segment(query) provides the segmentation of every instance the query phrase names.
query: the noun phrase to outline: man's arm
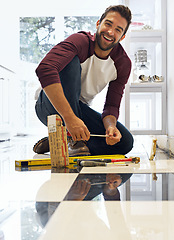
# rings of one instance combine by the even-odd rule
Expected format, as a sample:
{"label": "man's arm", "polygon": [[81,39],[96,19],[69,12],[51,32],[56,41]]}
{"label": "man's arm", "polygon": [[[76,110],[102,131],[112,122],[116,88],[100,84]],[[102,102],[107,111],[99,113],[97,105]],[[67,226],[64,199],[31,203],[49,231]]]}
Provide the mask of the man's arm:
{"label": "man's arm", "polygon": [[52,104],[57,111],[61,115],[64,120],[66,127],[70,133],[74,141],[84,140],[85,141],[89,140],[90,136],[90,133],[83,121],[76,116],[73,111],[64,94],[63,89],[61,83],[56,83],[49,85],[44,88],[44,91]]}
{"label": "man's arm", "polygon": [[103,123],[106,130],[106,135],[108,135],[108,137],[106,137],[106,143],[109,145],[113,145],[119,142],[121,138],[122,137],[120,132],[117,128],[116,126],[117,120],[115,116],[111,115],[108,115],[103,118]]}
{"label": "man's arm", "polygon": [[116,67],[117,65],[117,79],[115,80],[110,82],[109,85],[105,103],[104,108],[102,115],[104,125],[106,130],[106,134],[110,136],[106,138],[107,145],[113,145],[120,141],[121,137],[122,137],[120,132],[117,128],[116,125],[119,114],[119,110],[121,101],[123,95],[124,89],[129,77],[131,69],[131,62],[129,58],[123,53],[125,52],[120,52],[124,54],[124,58],[119,58],[121,62],[117,62]]}

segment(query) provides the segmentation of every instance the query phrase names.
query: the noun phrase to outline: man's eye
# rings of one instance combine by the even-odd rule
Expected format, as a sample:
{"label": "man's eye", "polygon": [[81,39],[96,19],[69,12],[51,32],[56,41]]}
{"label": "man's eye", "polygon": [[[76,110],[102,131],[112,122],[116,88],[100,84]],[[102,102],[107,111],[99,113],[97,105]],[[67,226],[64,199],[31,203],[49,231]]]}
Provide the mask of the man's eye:
{"label": "man's eye", "polygon": [[105,23],[106,26],[111,26],[111,24],[109,23]]}

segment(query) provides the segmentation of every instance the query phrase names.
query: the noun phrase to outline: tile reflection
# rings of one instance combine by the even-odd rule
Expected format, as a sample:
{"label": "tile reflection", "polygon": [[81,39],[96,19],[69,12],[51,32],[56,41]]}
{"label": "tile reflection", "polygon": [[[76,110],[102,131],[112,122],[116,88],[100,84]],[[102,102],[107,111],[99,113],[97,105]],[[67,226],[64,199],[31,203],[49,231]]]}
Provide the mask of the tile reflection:
{"label": "tile reflection", "polygon": [[113,201],[121,201],[161,201],[174,200],[174,173],[169,173],[135,174],[125,173],[127,174],[118,173],[120,174],[109,173],[111,174],[80,174],[76,179],[64,199],[64,200],[89,201],[91,200],[96,201],[106,200]]}
{"label": "tile reflection", "polygon": [[134,174],[134,175],[130,181],[130,200],[135,201],[157,201],[174,200],[173,187],[172,187],[174,183],[174,174],[172,173],[163,173],[161,174],[153,173],[151,174]]}
{"label": "tile reflection", "polygon": [[132,175],[131,173],[125,174],[116,174],[110,173],[108,174],[80,174],[74,182],[72,186],[66,196],[64,200],[78,200],[76,201],[83,200],[95,200],[100,201],[101,199],[108,200],[120,200],[120,193],[118,187],[124,184]]}
{"label": "tile reflection", "polygon": [[15,165],[15,171],[21,172],[30,171],[36,171],[51,170],[51,173],[80,173],[80,172],[82,168],[83,167],[79,166],[71,164],[72,165],[70,165],[66,167],[56,168],[52,168],[51,165],[46,165],[40,166],[42,165],[36,166],[28,166],[16,167]]}
{"label": "tile reflection", "polygon": [[51,170],[51,173],[80,173],[80,172],[82,168],[83,167],[79,166],[71,164],[72,165],[70,165],[66,167],[56,168],[52,168],[51,165],[46,165],[40,166],[42,165],[37,166],[17,167],[15,167],[15,171],[20,171],[18,172],[27,171],[38,171],[47,170]]}
{"label": "tile reflection", "polygon": [[82,168],[83,167],[74,164],[70,164],[69,166],[58,168],[51,168],[51,173],[80,173],[80,172]]}
{"label": "tile reflection", "polygon": [[37,240],[41,234],[44,230],[44,228],[50,218],[55,211],[58,206],[59,206],[60,202],[26,202],[20,201],[22,202],[9,202],[6,206],[5,208],[1,208],[0,213],[0,240],[9,240],[13,239],[22,240]]}
{"label": "tile reflection", "polygon": [[45,226],[50,218],[53,214],[57,208],[59,206],[60,202],[36,202],[36,209],[38,216],[39,221],[42,227],[46,227]]}

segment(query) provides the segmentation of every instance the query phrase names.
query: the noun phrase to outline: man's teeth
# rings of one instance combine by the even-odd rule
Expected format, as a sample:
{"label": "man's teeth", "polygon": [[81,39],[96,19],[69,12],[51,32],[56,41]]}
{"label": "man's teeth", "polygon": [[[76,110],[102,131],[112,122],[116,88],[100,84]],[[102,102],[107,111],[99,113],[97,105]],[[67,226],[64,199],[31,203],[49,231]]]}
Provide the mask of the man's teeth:
{"label": "man's teeth", "polygon": [[111,41],[113,40],[105,36],[104,37],[105,39]]}

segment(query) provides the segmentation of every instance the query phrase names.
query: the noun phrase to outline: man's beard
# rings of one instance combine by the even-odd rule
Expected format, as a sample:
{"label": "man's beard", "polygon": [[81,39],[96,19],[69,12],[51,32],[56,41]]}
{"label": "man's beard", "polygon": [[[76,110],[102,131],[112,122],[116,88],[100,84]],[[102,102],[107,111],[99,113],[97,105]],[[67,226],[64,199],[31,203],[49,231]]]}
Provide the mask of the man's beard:
{"label": "man's beard", "polygon": [[106,51],[110,50],[111,49],[117,45],[119,41],[115,42],[115,41],[111,43],[111,44],[106,47],[102,47],[101,35],[102,33],[99,34],[97,29],[96,36],[96,40],[98,45],[101,50]]}

